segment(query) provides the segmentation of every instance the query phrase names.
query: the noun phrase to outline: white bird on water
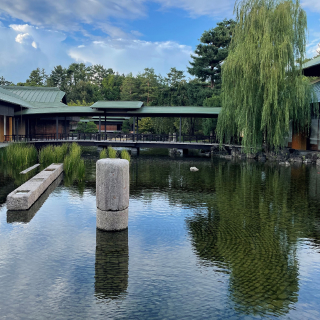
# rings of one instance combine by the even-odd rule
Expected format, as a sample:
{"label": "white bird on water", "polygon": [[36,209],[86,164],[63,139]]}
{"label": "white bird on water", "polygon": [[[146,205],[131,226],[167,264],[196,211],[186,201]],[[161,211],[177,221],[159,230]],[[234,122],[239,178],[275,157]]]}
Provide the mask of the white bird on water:
{"label": "white bird on water", "polygon": [[195,171],[199,171],[199,169],[195,167],[190,167],[190,171],[197,172]]}

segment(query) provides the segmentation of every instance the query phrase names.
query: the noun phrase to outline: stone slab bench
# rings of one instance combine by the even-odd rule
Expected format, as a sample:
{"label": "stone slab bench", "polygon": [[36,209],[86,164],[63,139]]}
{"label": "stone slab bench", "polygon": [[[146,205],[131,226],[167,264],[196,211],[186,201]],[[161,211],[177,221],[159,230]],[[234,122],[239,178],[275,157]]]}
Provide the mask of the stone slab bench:
{"label": "stone slab bench", "polygon": [[63,171],[63,164],[52,164],[16,189],[7,196],[7,210],[28,210],[32,205],[58,177]]}

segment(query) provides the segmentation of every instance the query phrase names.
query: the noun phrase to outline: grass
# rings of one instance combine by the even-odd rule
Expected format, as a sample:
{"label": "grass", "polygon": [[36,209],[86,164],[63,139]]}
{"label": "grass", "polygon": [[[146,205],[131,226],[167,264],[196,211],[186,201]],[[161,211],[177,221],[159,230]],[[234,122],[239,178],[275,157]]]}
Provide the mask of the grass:
{"label": "grass", "polygon": [[124,159],[128,160],[130,163],[131,157],[128,151],[126,150],[122,150],[121,153],[121,158]]}
{"label": "grass", "polygon": [[10,166],[12,166],[19,170],[21,169],[25,169],[36,163],[38,158],[37,150],[33,145],[29,145],[22,143],[13,143],[15,144],[11,144],[5,148],[4,147],[4,152],[1,153],[1,163],[5,163]]}
{"label": "grass", "polygon": [[125,159],[129,161],[129,163],[131,159],[130,155],[127,150],[122,150],[120,154],[113,148],[110,145],[107,149],[103,149],[100,153],[100,159],[109,158],[114,158],[121,157],[121,159]]}
{"label": "grass", "polygon": [[60,146],[55,146],[49,145],[41,149],[39,153],[39,163],[43,165],[43,166],[47,166],[53,163],[60,163],[64,162],[64,159],[68,152],[69,147],[68,144],[64,144]]}

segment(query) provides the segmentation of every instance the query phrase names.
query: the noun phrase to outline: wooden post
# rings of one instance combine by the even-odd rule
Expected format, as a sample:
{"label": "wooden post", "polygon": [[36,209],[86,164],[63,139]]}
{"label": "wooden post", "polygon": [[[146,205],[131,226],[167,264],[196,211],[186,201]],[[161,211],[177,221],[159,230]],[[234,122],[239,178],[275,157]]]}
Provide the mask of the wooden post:
{"label": "wooden post", "polygon": [[99,115],[99,134],[101,134],[101,115]]}
{"label": "wooden post", "polygon": [[180,121],[179,134],[179,142],[181,142],[181,135],[182,121],[180,116]]}

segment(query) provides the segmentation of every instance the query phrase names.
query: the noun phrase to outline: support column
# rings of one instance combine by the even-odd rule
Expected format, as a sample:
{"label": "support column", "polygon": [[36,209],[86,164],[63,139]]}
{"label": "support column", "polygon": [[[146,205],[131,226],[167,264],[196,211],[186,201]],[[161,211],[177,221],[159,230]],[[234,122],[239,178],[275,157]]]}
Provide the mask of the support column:
{"label": "support column", "polygon": [[58,140],[58,133],[59,135],[58,128],[58,115],[56,118],[56,140]]}
{"label": "support column", "polygon": [[66,136],[67,134],[67,120],[65,116],[64,123],[64,132]]}
{"label": "support column", "polygon": [[27,122],[27,138],[29,141],[30,137],[30,122],[28,117]]}
{"label": "support column", "polygon": [[118,231],[126,229],[128,225],[129,188],[129,164],[128,160],[122,159],[106,159],[98,160],[96,166],[96,198],[97,214],[96,218],[97,228],[106,231]]}
{"label": "support column", "polygon": [[6,126],[7,118],[8,117],[4,116],[4,137],[7,133],[7,129],[6,131],[7,124]]}
{"label": "support column", "polygon": [[18,140],[19,136],[19,118],[17,117],[15,122],[15,126],[16,140],[17,142],[19,139]]}
{"label": "support column", "polygon": [[139,118],[137,116],[137,134],[139,134],[139,129],[138,124]]}
{"label": "support column", "polygon": [[107,129],[106,118],[106,112],[104,112],[105,122],[105,135],[107,133]]}
{"label": "support column", "polygon": [[133,117],[133,133],[135,134],[136,133],[135,130],[135,125],[136,117]]}
{"label": "support column", "polygon": [[99,115],[99,134],[101,134],[101,115]]}
{"label": "support column", "polygon": [[181,142],[181,135],[182,121],[181,117],[180,116],[180,120],[179,133],[179,142]]}

